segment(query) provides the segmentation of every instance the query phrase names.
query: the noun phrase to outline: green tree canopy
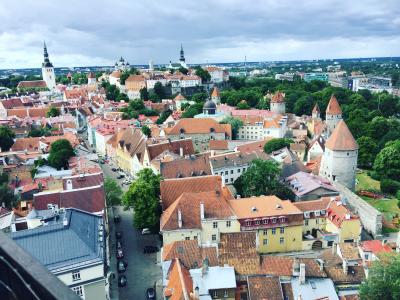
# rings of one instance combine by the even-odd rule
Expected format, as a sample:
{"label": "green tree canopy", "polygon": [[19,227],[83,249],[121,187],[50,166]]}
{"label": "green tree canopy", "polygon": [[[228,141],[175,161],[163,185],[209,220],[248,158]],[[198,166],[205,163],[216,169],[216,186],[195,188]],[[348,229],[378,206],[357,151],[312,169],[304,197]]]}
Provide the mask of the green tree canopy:
{"label": "green tree canopy", "polygon": [[185,68],[181,66],[182,67],[179,67],[178,71],[183,74],[186,75],[188,74],[188,69]]}
{"label": "green tree canopy", "polygon": [[293,140],[285,138],[273,138],[264,145],[264,152],[266,152],[268,154],[272,153],[274,151],[281,149],[285,147],[289,147],[292,142],[293,144]]}
{"label": "green tree canopy", "polygon": [[14,132],[8,127],[6,126],[0,126],[0,145],[1,151],[9,151],[9,150],[14,143],[14,141],[13,139],[15,136]]}
{"label": "green tree canopy", "polygon": [[368,278],[360,287],[360,298],[368,300],[391,300],[400,299],[400,255],[391,253],[382,255],[381,255],[379,260],[374,261],[368,272]]}
{"label": "green tree canopy", "polygon": [[121,188],[117,182],[113,179],[111,177],[107,177],[104,182],[104,185],[106,202],[108,206],[119,205],[121,204],[121,198],[123,193]]}
{"label": "green tree canopy", "polygon": [[139,74],[138,70],[137,69],[132,67],[132,68],[123,72],[122,73],[120,77],[120,83],[121,85],[125,85],[125,82],[127,78],[131,75],[135,75]]}
{"label": "green tree canopy", "polygon": [[397,141],[392,141],[387,143],[385,147],[380,151],[376,157],[374,164],[374,169],[377,174],[381,179],[388,178],[396,181],[400,181],[400,140],[395,140]]}
{"label": "green tree canopy", "polygon": [[124,195],[122,201],[125,207],[133,207],[134,211],[134,221],[133,223],[136,228],[142,228],[149,227],[153,228],[157,226],[161,212],[159,204],[160,184],[160,175],[155,175],[151,169],[146,168],[137,173],[138,178],[132,183],[128,190]]}
{"label": "green tree canopy", "polygon": [[151,137],[151,130],[147,125],[143,125],[145,126],[142,126],[141,130],[143,134],[147,136],[147,137]]}
{"label": "green tree canopy", "polygon": [[4,204],[6,208],[10,209],[14,207],[16,203],[16,198],[15,198],[13,190],[9,187],[8,182],[9,184],[9,178],[7,174],[5,173],[1,173],[0,176],[0,205]]}
{"label": "green tree canopy", "polygon": [[277,162],[270,160],[265,160],[257,159],[252,162],[250,167],[233,183],[239,194],[245,197],[268,195],[275,195],[280,198],[285,199],[293,199],[294,196],[290,189],[279,182],[280,169]]}
{"label": "green tree canopy", "polygon": [[46,113],[46,117],[56,117],[60,115],[60,110],[58,108],[51,106],[47,112]]}
{"label": "green tree canopy", "polygon": [[49,165],[57,169],[66,168],[64,169],[68,168],[68,162],[69,158],[75,155],[72,147],[69,141],[65,139],[61,139],[56,141],[51,144],[50,153],[48,157],[48,161]]}
{"label": "green tree canopy", "polygon": [[142,87],[144,88],[141,88],[139,92],[140,92],[140,99],[144,101],[148,100],[149,99],[149,95],[148,91],[146,87]]}
{"label": "green tree canopy", "polygon": [[211,77],[211,76],[208,71],[204,69],[199,66],[198,66],[194,68],[196,69],[195,74],[201,78],[203,83],[210,81]]}
{"label": "green tree canopy", "polygon": [[236,139],[240,128],[243,127],[243,121],[237,118],[235,118],[230,116],[225,118],[219,123],[224,124],[230,124],[232,129],[233,140],[234,139]]}
{"label": "green tree canopy", "polygon": [[363,168],[371,168],[374,162],[374,160],[378,150],[378,148],[377,144],[373,138],[367,136],[363,136],[359,138],[358,137],[357,142],[359,146],[358,161],[358,165]]}

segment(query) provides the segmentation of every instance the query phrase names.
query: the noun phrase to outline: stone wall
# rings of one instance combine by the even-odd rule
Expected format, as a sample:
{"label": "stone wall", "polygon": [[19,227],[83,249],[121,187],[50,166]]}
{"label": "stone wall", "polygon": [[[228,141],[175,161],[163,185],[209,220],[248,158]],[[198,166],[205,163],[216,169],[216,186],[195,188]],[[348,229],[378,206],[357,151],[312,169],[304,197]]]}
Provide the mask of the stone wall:
{"label": "stone wall", "polygon": [[382,233],[382,227],[383,217],[382,213],[366,202],[361,198],[346,187],[338,182],[334,182],[334,186],[338,189],[342,198],[346,204],[353,212],[359,216],[362,224],[365,230],[372,234],[375,239],[380,237]]}

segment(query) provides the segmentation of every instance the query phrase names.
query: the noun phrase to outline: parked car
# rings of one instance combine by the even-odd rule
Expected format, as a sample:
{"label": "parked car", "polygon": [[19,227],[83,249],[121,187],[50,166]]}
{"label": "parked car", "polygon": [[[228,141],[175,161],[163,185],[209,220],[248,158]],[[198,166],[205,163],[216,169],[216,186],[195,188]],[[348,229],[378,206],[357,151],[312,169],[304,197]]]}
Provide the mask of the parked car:
{"label": "parked car", "polygon": [[120,218],[119,215],[115,215],[114,218],[114,223],[119,223],[120,222]]}
{"label": "parked car", "polygon": [[120,259],[124,257],[124,254],[122,248],[118,248],[120,249],[117,249],[116,256],[119,260]]}
{"label": "parked car", "polygon": [[127,282],[126,276],[124,275],[120,275],[118,278],[118,285],[119,287],[123,287],[126,286]]}
{"label": "parked car", "polygon": [[149,253],[154,253],[159,251],[158,247],[154,246],[144,246],[143,251],[144,254]]}
{"label": "parked car", "polygon": [[148,288],[146,294],[146,299],[149,300],[155,300],[156,298],[155,292],[154,288]]}
{"label": "parked car", "polygon": [[149,228],[143,228],[142,231],[142,233],[140,234],[144,235],[151,234],[151,232]]}
{"label": "parked car", "polygon": [[119,273],[125,272],[127,268],[127,263],[122,260],[118,260],[117,267]]}
{"label": "parked car", "polygon": [[115,168],[110,169],[114,172],[116,172],[118,170]]}
{"label": "parked car", "polygon": [[117,251],[118,249],[122,249],[122,245],[121,241],[117,241],[116,246]]}
{"label": "parked car", "polygon": [[116,233],[116,239],[121,239],[122,237],[122,232],[118,231]]}
{"label": "parked car", "polygon": [[121,174],[117,176],[117,179],[121,179],[125,177],[125,175]]}

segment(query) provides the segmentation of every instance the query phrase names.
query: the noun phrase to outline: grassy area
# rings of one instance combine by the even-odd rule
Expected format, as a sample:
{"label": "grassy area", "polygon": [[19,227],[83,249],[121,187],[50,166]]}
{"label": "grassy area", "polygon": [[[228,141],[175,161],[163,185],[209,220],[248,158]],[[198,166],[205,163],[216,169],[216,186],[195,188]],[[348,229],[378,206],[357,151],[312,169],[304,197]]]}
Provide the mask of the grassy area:
{"label": "grassy area", "polygon": [[380,191],[380,182],[371,178],[367,173],[368,172],[364,170],[362,171],[357,173],[356,176],[357,183],[356,186],[356,191],[365,190],[373,190],[381,192]]}
{"label": "grassy area", "polygon": [[[361,196],[361,198],[370,204],[378,210],[383,213],[386,222],[391,223],[393,218],[400,216],[400,210],[398,206],[398,199],[394,198],[384,199],[373,199],[365,196]],[[361,171],[356,174],[357,182],[356,191],[365,190],[374,190],[381,193],[380,186],[380,182],[371,178],[367,173],[367,171]],[[385,227],[383,229],[383,233],[395,232],[399,229]]]}

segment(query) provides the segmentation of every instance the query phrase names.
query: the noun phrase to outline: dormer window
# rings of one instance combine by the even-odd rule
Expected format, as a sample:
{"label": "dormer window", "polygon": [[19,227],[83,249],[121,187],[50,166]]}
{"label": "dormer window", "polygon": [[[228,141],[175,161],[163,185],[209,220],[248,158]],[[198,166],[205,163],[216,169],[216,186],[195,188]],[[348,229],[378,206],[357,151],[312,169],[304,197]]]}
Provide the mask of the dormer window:
{"label": "dormer window", "polygon": [[264,224],[268,224],[268,219],[263,219],[262,223]]}
{"label": "dormer window", "polygon": [[251,226],[252,222],[250,221],[246,221],[245,224],[247,226]]}
{"label": "dormer window", "polygon": [[276,218],[272,218],[272,223],[274,223],[275,224],[277,220]]}

